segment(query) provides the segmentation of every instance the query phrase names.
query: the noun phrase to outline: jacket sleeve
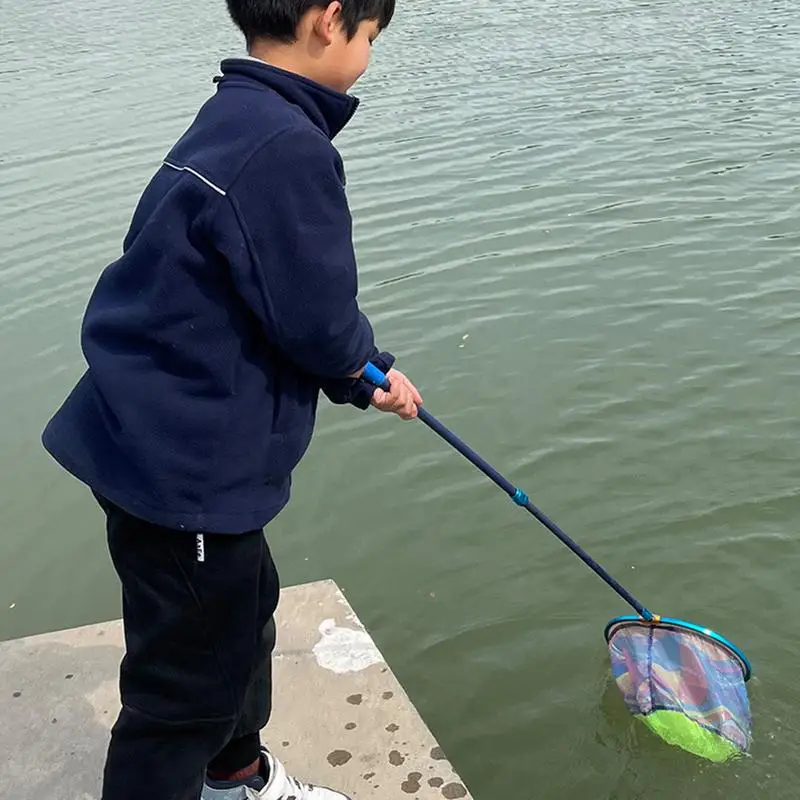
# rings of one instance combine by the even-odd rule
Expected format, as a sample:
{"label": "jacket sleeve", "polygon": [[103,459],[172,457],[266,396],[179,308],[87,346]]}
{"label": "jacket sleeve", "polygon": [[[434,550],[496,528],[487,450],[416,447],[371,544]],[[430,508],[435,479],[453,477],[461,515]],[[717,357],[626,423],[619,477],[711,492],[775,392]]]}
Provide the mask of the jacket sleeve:
{"label": "jacket sleeve", "polygon": [[372,327],[357,303],[358,280],[352,237],[352,222],[344,188],[344,176],[340,157],[329,141],[314,130],[304,128],[281,133],[253,156],[219,204],[215,220],[215,237],[229,263],[236,288],[262,324],[268,341],[298,367],[324,381],[343,379],[359,369],[377,352]]}
{"label": "jacket sleeve", "polygon": [[[374,391],[374,387],[362,379],[332,379],[321,381],[321,388],[331,402],[335,404],[351,404],[362,410],[368,410]],[[385,374],[392,368],[395,362],[395,357],[389,352],[376,352],[369,360]]]}

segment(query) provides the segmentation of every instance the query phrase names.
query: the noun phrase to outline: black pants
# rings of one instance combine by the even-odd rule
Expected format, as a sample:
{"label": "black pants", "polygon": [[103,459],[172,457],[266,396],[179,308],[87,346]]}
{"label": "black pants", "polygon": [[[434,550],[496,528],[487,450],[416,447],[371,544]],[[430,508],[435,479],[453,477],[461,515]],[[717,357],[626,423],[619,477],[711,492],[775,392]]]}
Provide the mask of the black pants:
{"label": "black pants", "polygon": [[126,652],[120,668],[121,713],[113,729],[104,773],[103,800],[198,800],[207,764],[254,737],[267,723],[271,710],[271,654],[275,644],[274,616],[279,596],[279,579],[262,530],[236,535],[197,534],[161,528],[133,517],[102,498],[97,498],[106,513],[109,550],[122,586]]}

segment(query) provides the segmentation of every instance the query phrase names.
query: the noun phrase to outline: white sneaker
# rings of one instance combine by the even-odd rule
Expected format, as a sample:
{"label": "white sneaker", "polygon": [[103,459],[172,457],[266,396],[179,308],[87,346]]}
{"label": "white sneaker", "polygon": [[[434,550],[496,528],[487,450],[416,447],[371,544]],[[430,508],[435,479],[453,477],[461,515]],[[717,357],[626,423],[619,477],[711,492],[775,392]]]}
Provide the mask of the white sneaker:
{"label": "white sneaker", "polygon": [[264,748],[262,748],[262,756],[265,766],[264,773],[270,775],[265,784],[263,776],[255,776],[244,783],[220,782],[206,780],[200,800],[352,800],[345,795],[330,789],[300,782],[295,778],[288,775],[283,764]]}

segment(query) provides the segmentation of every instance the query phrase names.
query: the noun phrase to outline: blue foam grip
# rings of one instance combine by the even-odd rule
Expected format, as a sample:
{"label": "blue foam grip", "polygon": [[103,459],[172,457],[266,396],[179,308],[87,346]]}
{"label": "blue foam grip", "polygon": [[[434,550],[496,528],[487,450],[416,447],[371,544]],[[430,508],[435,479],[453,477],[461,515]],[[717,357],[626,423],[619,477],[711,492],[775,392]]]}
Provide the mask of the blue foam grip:
{"label": "blue foam grip", "polygon": [[377,367],[370,362],[368,362],[362,375],[363,379],[370,383],[374,386],[385,390],[389,390],[389,382],[385,374]]}

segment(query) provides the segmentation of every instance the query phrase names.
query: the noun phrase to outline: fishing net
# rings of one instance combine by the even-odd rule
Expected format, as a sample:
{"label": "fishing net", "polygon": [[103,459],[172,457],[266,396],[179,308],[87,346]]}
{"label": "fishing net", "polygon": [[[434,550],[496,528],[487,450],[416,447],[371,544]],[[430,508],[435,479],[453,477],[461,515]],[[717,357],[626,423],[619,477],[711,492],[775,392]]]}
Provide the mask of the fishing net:
{"label": "fishing net", "polygon": [[629,711],[666,742],[714,762],[723,762],[748,751],[751,741],[751,718],[746,683],[750,677],[750,666],[744,654],[728,641],[712,631],[678,620],[657,618],[650,622],[634,616],[612,619],[606,630],[613,676],[623,695]]}

